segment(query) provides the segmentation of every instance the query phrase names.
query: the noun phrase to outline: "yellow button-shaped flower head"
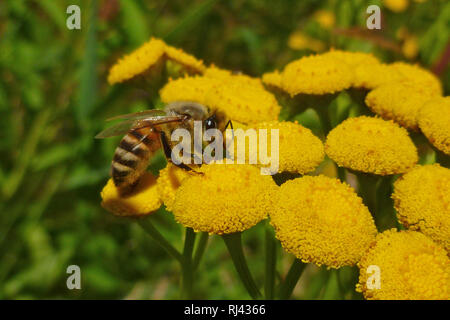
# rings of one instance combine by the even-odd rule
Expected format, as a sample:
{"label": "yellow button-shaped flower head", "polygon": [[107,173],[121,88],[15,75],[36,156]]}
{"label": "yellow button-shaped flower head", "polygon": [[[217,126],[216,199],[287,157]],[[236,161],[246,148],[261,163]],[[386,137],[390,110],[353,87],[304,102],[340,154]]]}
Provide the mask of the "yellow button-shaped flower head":
{"label": "yellow button-shaped flower head", "polygon": [[173,211],[175,217],[178,222],[197,231],[207,232],[213,234],[224,234],[240,232],[248,229],[267,217],[268,212],[272,205],[274,191],[277,187],[271,176],[261,175],[260,170],[252,165],[239,165],[211,164],[202,166],[201,174],[184,179],[176,193]]}
{"label": "yellow button-shaped flower head", "polygon": [[152,67],[157,65],[164,57],[165,49],[165,43],[159,39],[153,38],[147,42],[130,54],[123,57],[109,70],[108,81],[111,84],[123,82],[143,73]]}
{"label": "yellow button-shaped flower head", "polygon": [[361,64],[357,65],[354,69],[354,81],[353,86],[358,88],[373,89],[378,87],[384,84],[393,83],[400,81],[402,77],[399,72],[390,67],[390,65],[382,63],[370,63],[368,64]]}
{"label": "yellow button-shaped flower head", "polygon": [[179,78],[175,80],[170,80],[160,91],[160,95],[161,99],[164,103],[168,103],[176,101],[192,101],[200,103],[206,105],[206,96],[209,91],[214,87],[218,87],[222,84],[222,80],[209,78],[202,76],[195,76],[193,77],[189,77]]}
{"label": "yellow button-shaped flower head", "polygon": [[404,226],[412,230],[420,231],[450,251],[450,169],[435,165],[418,166],[404,175],[395,182],[394,187],[394,192],[392,196],[397,212],[397,217]]}
{"label": "yellow button-shaped flower head", "polygon": [[268,86],[271,87],[279,89],[282,89],[282,86],[281,81],[282,77],[280,72],[276,70],[277,71],[270,72],[263,74],[262,78],[262,82]]}
{"label": "yellow button-shaped flower head", "polygon": [[[331,50],[323,55],[333,59],[341,60],[346,63],[351,69],[352,73],[361,66],[365,68],[372,66],[380,66],[381,64],[377,58],[373,55],[369,53],[359,52],[354,52],[339,50]],[[358,87],[365,87],[361,83],[361,79],[360,79],[354,75],[353,78],[353,86]]]}
{"label": "yellow button-shaped flower head", "polygon": [[157,180],[157,188],[160,195],[162,201],[168,210],[172,212],[172,207],[175,200],[175,194],[181,183],[184,179],[194,174],[186,170],[180,168],[176,166],[169,162],[166,167],[159,172],[159,176]]}
{"label": "yellow button-shaped flower head", "polygon": [[418,118],[419,127],[431,143],[438,149],[448,155],[450,155],[450,97],[440,97],[429,100],[420,110]]}
{"label": "yellow button-shaped flower head", "polygon": [[375,113],[386,119],[391,119],[403,126],[414,131],[418,129],[418,115],[420,110],[427,101],[436,96],[436,94],[432,92],[426,87],[419,86],[415,83],[388,83],[373,90],[367,95],[365,101],[368,107]]}
{"label": "yellow button-shaped flower head", "polygon": [[204,104],[210,108],[224,113],[229,119],[245,123],[255,123],[263,121],[277,120],[281,108],[278,104],[274,96],[263,88],[262,85],[258,85],[255,79],[247,78],[231,75],[222,77],[202,76],[181,78],[168,83],[161,89],[160,94],[163,102],[168,103],[175,101],[193,101]]}
{"label": "yellow button-shaped flower head", "polygon": [[407,0],[383,0],[383,5],[389,9],[390,10],[397,13],[402,12],[406,10],[409,4],[409,1]]}
{"label": "yellow button-shaped flower head", "polygon": [[161,205],[161,200],[156,185],[156,179],[151,173],[145,173],[138,184],[131,193],[124,195],[120,192],[111,179],[106,184],[101,193],[102,201],[101,205],[107,210],[118,216],[128,216],[137,217],[150,214],[157,210]]}
{"label": "yellow button-shaped flower head", "polygon": [[324,55],[312,55],[299,59],[288,64],[283,71],[282,76],[282,88],[292,96],[299,94],[314,94],[319,95],[338,92],[348,88],[352,85],[353,80],[351,68],[343,61],[335,57]]}
{"label": "yellow button-shaped flower head", "polygon": [[305,176],[283,183],[278,191],[274,207],[270,214],[271,223],[275,229],[277,237],[285,250],[293,254],[304,262],[336,268],[357,263],[369,245],[375,238],[377,231],[370,212],[350,186],[336,179],[323,176]]}
{"label": "yellow button-shaped flower head", "polygon": [[415,84],[423,90],[435,95],[442,95],[442,85],[439,79],[431,72],[417,65],[410,64],[403,62],[396,62],[389,65],[390,68],[395,71],[400,75],[399,81],[407,83]]}
{"label": "yellow button-shaped flower head", "polygon": [[379,60],[371,53],[337,50],[332,49],[329,52],[322,54],[328,58],[332,58],[344,61],[347,65],[353,68],[360,65],[379,64]]}
{"label": "yellow button-shaped flower head", "polygon": [[123,82],[141,74],[142,74],[164,62],[168,59],[182,65],[185,70],[191,73],[202,73],[205,69],[203,62],[188,54],[179,49],[169,46],[159,39],[152,38],[136,50],[120,59],[109,71],[108,82],[112,84]]}
{"label": "yellow button-shaped flower head", "polygon": [[253,85],[260,88],[264,88],[262,84],[261,79],[248,76],[239,72],[232,72],[228,70],[219,68],[213,65],[206,69],[203,74],[206,77],[214,78],[224,80],[222,81],[241,82],[247,85]]}
{"label": "yellow button-shaped flower head", "polygon": [[[321,163],[324,157],[324,149],[323,144],[320,139],[313,134],[310,129],[304,127],[296,122],[283,121],[283,122],[273,121],[260,123],[254,126],[256,132],[260,133],[260,129],[267,129],[267,154],[269,155],[272,147],[271,134],[272,129],[278,130],[279,142],[278,148],[279,166],[279,172],[288,172],[304,174],[314,171],[317,166]],[[258,139],[258,148],[261,148],[262,144],[261,139]]]}
{"label": "yellow button-shaped flower head", "polygon": [[336,127],[328,134],[325,145],[325,151],[328,156],[340,166],[348,168],[353,170],[380,175],[388,175],[402,173],[406,172],[416,164],[418,160],[417,150],[414,144],[408,135],[407,130],[390,121],[372,117],[360,116],[362,117],[350,118],[344,121]]}
{"label": "yellow button-shaped flower head", "polygon": [[399,300],[450,299],[450,261],[445,250],[421,233],[412,231],[398,231],[391,229],[378,235],[375,242],[358,264],[360,271],[359,283],[357,287],[357,291],[363,292],[365,298],[371,300]]}

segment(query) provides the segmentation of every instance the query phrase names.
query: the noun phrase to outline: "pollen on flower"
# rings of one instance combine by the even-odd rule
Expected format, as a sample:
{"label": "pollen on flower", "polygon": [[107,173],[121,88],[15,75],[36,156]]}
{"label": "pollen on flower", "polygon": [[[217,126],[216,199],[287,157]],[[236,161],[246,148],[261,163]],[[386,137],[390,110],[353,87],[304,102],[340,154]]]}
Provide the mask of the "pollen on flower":
{"label": "pollen on flower", "polygon": [[175,101],[193,101],[201,103],[215,110],[223,112],[229,119],[246,123],[255,123],[263,121],[277,120],[281,108],[273,95],[267,91],[261,86],[253,84],[255,82],[247,83],[244,79],[234,81],[227,76],[217,77],[196,76],[177,79],[166,84],[160,91],[160,95],[163,102],[168,103]]}
{"label": "pollen on flower", "polygon": [[292,96],[299,94],[320,94],[334,93],[348,88],[352,85],[353,79],[351,68],[342,60],[332,57],[324,55],[314,55],[303,57],[286,65],[282,73],[282,88]]}
{"label": "pollen on flower", "polygon": [[440,97],[429,100],[419,111],[418,120],[419,126],[421,130],[431,143],[438,149],[450,156],[450,97]]}
{"label": "pollen on flower", "polygon": [[175,194],[181,183],[184,179],[192,175],[192,174],[187,171],[180,168],[170,163],[168,163],[166,167],[159,172],[159,176],[157,180],[157,188],[160,195],[162,201],[168,210],[172,212],[172,207],[175,200]]}
{"label": "pollen on flower", "polygon": [[[421,233],[409,230],[397,232],[394,228],[378,235],[376,241],[358,263],[360,271],[359,282],[355,290],[363,293],[364,297],[369,300],[403,300],[450,299],[450,261],[445,250]],[[380,288],[371,287],[366,284],[373,275],[367,272],[370,265],[378,266],[380,270]]]}
{"label": "pollen on flower", "polygon": [[394,193],[392,194],[399,221],[408,229],[422,232],[436,242],[440,244],[450,252],[450,169],[444,168],[437,164],[432,165],[417,166],[397,180],[394,184]]}
{"label": "pollen on flower", "polygon": [[328,156],[340,166],[363,172],[381,175],[386,175],[402,173],[407,171],[417,163],[418,159],[416,147],[408,135],[407,130],[390,121],[372,117],[360,116],[362,117],[350,118],[344,121],[328,133],[325,145],[325,151]]}
{"label": "pollen on flower", "polygon": [[304,176],[286,182],[278,189],[274,207],[270,214],[271,223],[275,229],[277,237],[285,250],[293,254],[299,259],[306,263],[313,263],[334,268],[356,264],[375,238],[377,231],[372,216],[360,198],[350,186],[336,179],[323,176]]}
{"label": "pollen on flower", "polygon": [[[272,145],[271,136],[271,130],[274,129],[278,130],[279,140],[278,150],[279,162],[279,167],[278,172],[288,172],[304,174],[313,171],[322,161],[324,157],[324,149],[323,144],[320,139],[313,134],[310,129],[304,127],[296,122],[282,121],[284,122],[273,121],[260,123],[250,127],[256,130],[258,138],[256,146],[259,148],[263,147],[259,133],[261,129],[266,129],[267,137],[267,141],[266,154],[273,159],[271,152]],[[259,166],[263,166],[258,156],[261,150],[255,150]],[[249,151],[248,145],[247,150]]]}
{"label": "pollen on flower", "polygon": [[365,101],[368,107],[375,113],[386,119],[391,119],[403,126],[412,130],[418,130],[418,114],[420,110],[427,101],[436,96],[436,94],[427,87],[420,86],[416,83],[390,83],[378,87],[370,92],[366,97]]}
{"label": "pollen on flower", "polygon": [[102,201],[101,204],[105,209],[118,216],[127,216],[136,217],[150,214],[157,210],[161,205],[161,200],[156,185],[156,178],[149,173],[145,173],[142,177],[140,181],[131,194],[122,195],[114,184],[112,179],[109,179],[107,183],[101,192]]}
{"label": "pollen on flower", "polygon": [[202,175],[194,175],[184,180],[176,192],[173,207],[174,216],[178,222],[197,231],[207,232],[211,234],[225,234],[244,231],[266,218],[272,204],[274,192],[277,187],[271,176],[261,175],[260,170],[254,166],[244,165],[209,164],[201,167]]}
{"label": "pollen on flower", "polygon": [[130,54],[123,57],[109,70],[108,81],[111,84],[122,82],[142,73],[154,66],[161,60],[164,58],[165,48],[165,43],[161,40],[153,38],[147,42]]}

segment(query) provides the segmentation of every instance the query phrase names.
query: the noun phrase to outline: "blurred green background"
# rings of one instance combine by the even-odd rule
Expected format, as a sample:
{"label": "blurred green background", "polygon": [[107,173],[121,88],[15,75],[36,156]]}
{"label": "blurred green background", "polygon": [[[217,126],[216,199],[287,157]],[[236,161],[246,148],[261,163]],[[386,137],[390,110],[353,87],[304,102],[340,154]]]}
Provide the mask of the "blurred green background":
{"label": "blurred green background", "polygon": [[[108,69],[118,58],[136,48],[152,36],[159,37],[211,64],[257,76],[283,66],[293,59],[332,47],[371,52],[386,62],[405,60],[432,69],[441,79],[447,96],[450,91],[449,49],[450,21],[450,3],[446,1],[410,1],[408,7],[400,12],[390,11],[388,1],[326,1],[216,0],[190,1],[100,0],[96,1],[54,0],[1,0],[0,8],[0,299],[26,299],[47,298],[78,299],[101,298],[166,299],[179,297],[180,267],[145,234],[133,220],[115,218],[100,206],[100,190],[108,179],[109,165],[118,139],[94,140],[95,134],[105,127],[104,119],[110,116],[149,108],[152,104],[144,90],[122,85],[110,87],[106,80]],[[223,242],[220,238],[212,236],[195,280],[195,297],[217,299],[247,299],[248,295],[238,279]],[[331,274],[324,269],[309,266],[293,293],[295,298],[336,298],[336,281],[325,282]],[[262,285],[264,268],[263,253],[264,227],[259,225],[243,235],[250,266],[257,281]],[[153,218],[160,231],[180,249],[183,241],[183,228],[174,222],[172,215],[161,209]],[[368,4],[378,4],[382,9],[382,31],[369,31],[365,28]],[[82,290],[68,290],[66,268],[73,263],[81,267]],[[81,30],[68,30],[66,9],[72,3],[81,7]],[[343,270],[349,297],[358,298],[351,288],[355,284],[354,269]],[[280,249],[278,270],[283,277],[293,258]],[[155,172],[164,165],[161,155],[150,169]],[[317,124],[305,123],[314,130]]]}

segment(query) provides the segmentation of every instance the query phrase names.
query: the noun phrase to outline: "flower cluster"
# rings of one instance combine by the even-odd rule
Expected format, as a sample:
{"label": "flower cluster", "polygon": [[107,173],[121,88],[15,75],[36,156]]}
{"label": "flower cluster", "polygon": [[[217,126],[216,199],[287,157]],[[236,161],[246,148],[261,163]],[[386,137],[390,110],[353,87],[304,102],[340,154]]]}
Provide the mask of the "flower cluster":
{"label": "flower cluster", "polygon": [[168,103],[175,101],[194,101],[208,106],[213,110],[221,111],[230,119],[248,124],[266,121],[277,120],[280,112],[280,107],[274,96],[263,88],[262,84],[257,80],[244,75],[234,75],[214,69],[207,70],[203,76],[185,77],[170,81],[161,89],[160,94],[162,101]]}
{"label": "flower cluster", "polygon": [[[450,170],[437,164],[418,166],[419,152],[407,130],[421,130],[434,147],[450,155],[450,99],[442,96],[442,85],[435,76],[421,67],[400,62],[384,64],[371,54],[338,50],[303,57],[288,64],[282,70],[265,73],[261,79],[212,66],[205,67],[201,61],[157,39],[152,40],[122,59],[111,68],[108,80],[113,84],[144,74],[165,60],[178,64],[186,71],[184,76],[169,80],[159,91],[161,102],[190,101],[201,103],[235,121],[235,128],[255,129],[258,147],[263,137],[260,132],[278,130],[279,167],[275,178],[261,173],[259,160],[256,166],[248,163],[248,159],[254,157],[260,160],[261,154],[252,155],[248,143],[244,143],[246,164],[229,164],[225,161],[204,164],[189,172],[170,163],[155,178],[149,173],[144,174],[131,193],[123,195],[110,179],[101,193],[103,207],[119,216],[141,216],[153,213],[163,204],[174,216],[177,222],[198,232],[227,236],[245,231],[267,218],[283,248],[304,263],[312,263],[330,268],[358,265],[361,274],[357,288],[368,299],[450,299],[450,265],[446,250],[450,250]],[[367,93],[365,103],[377,116],[352,116],[326,132],[325,144],[308,128],[296,121],[280,121],[281,108],[275,94],[284,93],[285,99],[310,98],[319,118],[329,110],[317,100],[351,88]],[[375,191],[372,195],[365,194],[363,178],[372,175],[389,183],[393,175],[401,175],[394,184],[393,198],[398,220],[408,231],[389,230],[379,234],[379,212],[372,211],[371,200],[377,197],[376,185],[371,186]],[[350,170],[358,181],[359,188],[353,189],[354,183],[340,174],[338,179],[321,175],[325,154],[329,157],[324,163]],[[370,275],[366,271],[373,264],[381,269],[381,289],[374,289],[367,285]],[[334,22],[323,11],[315,17],[324,28],[329,28]],[[385,5],[399,12],[403,4],[385,0]],[[268,137],[266,148],[269,157],[274,142]],[[293,46],[300,43],[298,39],[291,39]],[[389,208],[382,208],[381,212],[389,212]],[[235,153],[240,151],[235,143]]]}
{"label": "flower cluster", "polygon": [[350,186],[335,179],[323,176],[305,176],[284,183],[280,188],[274,201],[275,205],[270,215],[271,222],[276,231],[276,236],[280,241],[285,250],[292,253],[298,258],[305,262],[312,262],[318,265],[324,264],[329,267],[337,268],[347,265],[354,265],[361,257],[376,235],[376,229],[370,212]]}

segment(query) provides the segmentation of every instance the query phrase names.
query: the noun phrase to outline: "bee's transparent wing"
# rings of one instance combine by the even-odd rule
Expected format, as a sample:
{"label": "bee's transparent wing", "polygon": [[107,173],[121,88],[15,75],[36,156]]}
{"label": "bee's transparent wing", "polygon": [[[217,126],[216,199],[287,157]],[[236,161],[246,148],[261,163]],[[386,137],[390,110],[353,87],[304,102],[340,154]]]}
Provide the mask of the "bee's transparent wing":
{"label": "bee's transparent wing", "polygon": [[136,129],[173,122],[180,122],[186,119],[186,116],[182,115],[168,116],[164,115],[160,116],[147,117],[143,119],[137,120],[126,120],[110,127],[104,130],[95,136],[95,138],[100,139],[111,137],[119,135],[123,135],[127,133],[132,129]]}
{"label": "bee's transparent wing", "polygon": [[121,135],[123,135],[129,132],[138,121],[134,120],[127,120],[114,125],[110,127],[105,129],[95,136],[96,139],[100,139]]}
{"label": "bee's transparent wing", "polygon": [[140,120],[149,118],[153,117],[164,116],[166,115],[166,112],[163,110],[151,109],[153,110],[147,110],[139,112],[121,115],[112,117],[113,118],[109,118],[105,121],[120,120],[118,119],[127,120]]}

